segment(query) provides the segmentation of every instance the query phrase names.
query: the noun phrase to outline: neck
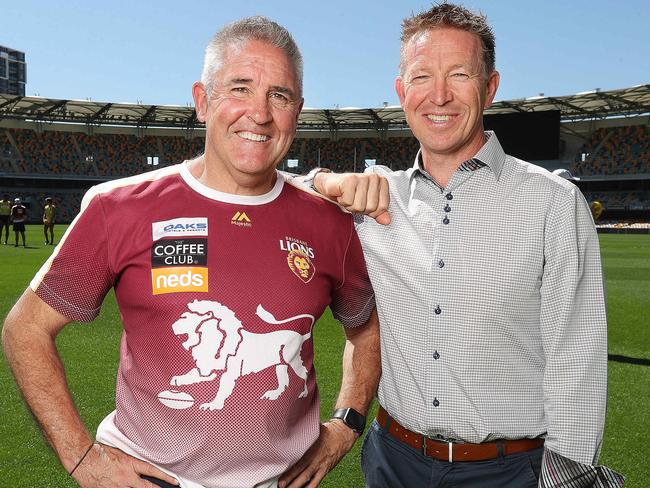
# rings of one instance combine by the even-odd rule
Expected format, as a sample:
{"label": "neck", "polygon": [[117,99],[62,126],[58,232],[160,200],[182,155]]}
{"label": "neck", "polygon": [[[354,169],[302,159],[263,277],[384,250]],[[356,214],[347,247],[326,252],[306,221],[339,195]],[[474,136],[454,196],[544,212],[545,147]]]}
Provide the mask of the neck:
{"label": "neck", "polygon": [[460,166],[466,161],[474,157],[486,142],[485,134],[482,130],[473,141],[456,151],[448,153],[436,153],[428,150],[421,144],[422,163],[424,168],[439,185],[444,188],[448,185],[450,179]]}
{"label": "neck", "polygon": [[249,196],[262,195],[271,191],[275,184],[277,178],[275,168],[270,169],[267,173],[261,174],[250,174],[228,171],[211,164],[207,160],[205,155],[202,155],[188,163],[188,168],[191,174],[202,184],[212,189],[225,193],[236,195]]}

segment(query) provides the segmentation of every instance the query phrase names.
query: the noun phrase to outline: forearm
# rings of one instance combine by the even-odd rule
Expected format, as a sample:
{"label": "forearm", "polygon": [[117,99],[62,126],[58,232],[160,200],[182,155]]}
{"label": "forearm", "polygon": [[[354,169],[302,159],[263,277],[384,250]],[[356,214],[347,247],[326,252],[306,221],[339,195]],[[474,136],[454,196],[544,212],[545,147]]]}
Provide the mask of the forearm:
{"label": "forearm", "polygon": [[80,418],[68,389],[62,363],[55,345],[54,337],[47,332],[22,321],[16,321],[17,317],[11,312],[3,329],[3,346],[9,364],[24,398],[35,418],[40,425],[45,436],[55,451],[65,469],[69,471],[74,467],[91,443],[92,439]]}
{"label": "forearm", "polygon": [[358,329],[351,329],[347,331],[347,338],[343,356],[342,381],[335,408],[352,408],[365,415],[376,393],[381,373],[379,324],[376,312],[374,310],[367,324]]}

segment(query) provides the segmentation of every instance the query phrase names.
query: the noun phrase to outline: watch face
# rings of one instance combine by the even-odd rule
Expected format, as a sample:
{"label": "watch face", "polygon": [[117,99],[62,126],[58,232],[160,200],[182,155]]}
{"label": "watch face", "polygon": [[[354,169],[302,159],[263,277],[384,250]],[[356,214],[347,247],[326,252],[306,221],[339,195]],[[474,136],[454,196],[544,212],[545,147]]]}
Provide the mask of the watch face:
{"label": "watch face", "polygon": [[339,409],[334,412],[333,418],[338,418],[342,420],[347,425],[356,432],[360,434],[364,431],[366,422],[366,418],[361,414],[355,410],[351,408],[345,409]]}

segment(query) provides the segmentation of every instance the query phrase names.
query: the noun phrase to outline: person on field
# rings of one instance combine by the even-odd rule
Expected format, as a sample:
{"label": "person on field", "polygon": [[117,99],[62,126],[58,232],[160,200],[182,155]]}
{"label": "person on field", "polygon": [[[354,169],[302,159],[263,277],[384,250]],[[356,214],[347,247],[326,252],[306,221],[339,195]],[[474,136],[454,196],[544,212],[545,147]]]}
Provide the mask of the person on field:
{"label": "person on field", "polygon": [[45,245],[54,245],[54,226],[56,209],[52,197],[46,198],[43,213],[43,225],[45,240]]}
{"label": "person on field", "polygon": [[2,238],[3,229],[4,231],[4,244],[7,245],[8,243],[9,232],[12,203],[9,195],[5,194],[3,198],[0,201],[0,241]]}
{"label": "person on field", "polygon": [[495,132],[483,131],[483,114],[496,95],[501,75],[495,69],[495,37],[485,17],[454,4],[443,3],[403,20],[399,72],[395,87],[409,125],[420,146],[411,170],[395,171],[376,165],[363,174],[338,175],[316,170],[306,179],[315,189],[353,211],[369,214],[355,217],[377,301],[381,332],[382,374],[378,392],[379,411],[362,447],[362,466],[367,487],[502,487],[621,486],[623,477],[597,463],[603,437],[607,390],[607,324],[599,244],[587,202],[576,186],[561,177],[505,153]]}
{"label": "person on field", "polygon": [[15,247],[19,247],[19,235],[21,238],[23,247],[26,247],[25,224],[27,217],[27,208],[22,204],[21,199],[17,197],[14,200],[14,204],[11,209],[11,219],[15,236]]}
{"label": "person on field", "polygon": [[[149,173],[98,185],[85,194],[80,213],[6,319],[2,335],[6,357],[27,402],[64,467],[83,488],[178,486],[185,488],[276,487],[281,475],[283,486],[315,486],[351,447],[363,430],[368,406],[374,396],[380,372],[378,327],[373,294],[352,217],[332,202],[293,186],[276,168],[293,141],[302,104],[302,58],[288,30],[261,16],[229,23],[214,36],[207,47],[202,77],[192,88],[198,120],[206,124],[205,152],[195,159]],[[99,424],[95,439],[86,431],[72,400],[54,338],[71,320],[93,321],[109,289],[114,288],[124,329],[116,391],[116,409]],[[313,326],[328,306],[345,329],[342,384],[332,420],[321,424],[314,364]]]}

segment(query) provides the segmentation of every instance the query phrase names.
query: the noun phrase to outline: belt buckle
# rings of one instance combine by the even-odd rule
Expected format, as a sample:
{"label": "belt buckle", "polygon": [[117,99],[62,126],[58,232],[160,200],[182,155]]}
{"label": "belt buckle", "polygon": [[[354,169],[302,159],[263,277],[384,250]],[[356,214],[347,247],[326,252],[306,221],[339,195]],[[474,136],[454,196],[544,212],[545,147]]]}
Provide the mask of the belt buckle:
{"label": "belt buckle", "polygon": [[[443,440],[433,439],[431,440],[436,440],[439,442],[443,442],[447,444],[448,448],[448,462],[453,464],[453,448],[454,442],[447,440]],[[426,445],[428,437],[423,434],[422,439],[421,453],[425,456],[427,456],[427,452]]]}

